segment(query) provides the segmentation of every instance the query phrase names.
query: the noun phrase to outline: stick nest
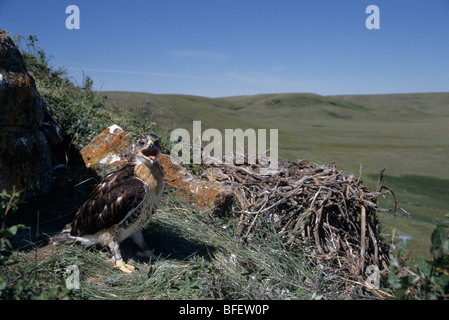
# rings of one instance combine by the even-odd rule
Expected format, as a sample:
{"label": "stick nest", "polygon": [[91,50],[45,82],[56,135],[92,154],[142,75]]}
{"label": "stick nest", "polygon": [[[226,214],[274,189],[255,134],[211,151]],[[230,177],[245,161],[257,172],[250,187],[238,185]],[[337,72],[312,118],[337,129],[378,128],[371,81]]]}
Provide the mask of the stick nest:
{"label": "stick nest", "polygon": [[331,261],[339,270],[344,270],[357,277],[363,275],[367,266],[374,265],[383,271],[388,265],[388,246],[384,245],[380,236],[380,224],[375,211],[390,211],[378,207],[377,202],[378,197],[384,194],[383,190],[391,191],[382,185],[383,169],[380,174],[378,189],[374,192],[363,185],[359,177],[348,175],[337,169],[335,163],[327,165],[320,165],[303,160],[296,162],[281,161],[275,174],[269,175],[262,174],[264,167],[260,165],[235,165],[217,164],[211,163],[202,165],[206,176],[211,180],[219,181],[230,190],[239,210],[236,211],[240,216],[235,235],[239,241],[248,241],[261,230],[261,226],[267,223],[271,225],[285,245],[291,249],[299,249],[321,260]]}

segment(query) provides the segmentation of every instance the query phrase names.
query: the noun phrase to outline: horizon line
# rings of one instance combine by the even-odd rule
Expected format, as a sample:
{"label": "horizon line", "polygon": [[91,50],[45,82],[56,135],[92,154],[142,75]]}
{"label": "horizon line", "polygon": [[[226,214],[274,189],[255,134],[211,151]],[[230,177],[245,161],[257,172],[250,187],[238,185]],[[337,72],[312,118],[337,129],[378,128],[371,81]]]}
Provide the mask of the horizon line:
{"label": "horizon line", "polygon": [[183,93],[159,93],[142,91],[124,90],[93,90],[96,92],[106,92],[131,93],[135,93],[155,95],[161,95],[184,96],[188,96],[212,99],[228,98],[239,97],[246,97],[268,95],[314,95],[323,97],[346,96],[370,96],[393,95],[413,95],[436,94],[449,94],[449,91],[430,91],[408,92],[402,92],[380,93],[353,93],[331,94],[319,94],[317,93],[304,91],[304,92],[297,91],[287,92],[274,92],[242,94],[225,96],[220,96],[214,97],[202,95]]}

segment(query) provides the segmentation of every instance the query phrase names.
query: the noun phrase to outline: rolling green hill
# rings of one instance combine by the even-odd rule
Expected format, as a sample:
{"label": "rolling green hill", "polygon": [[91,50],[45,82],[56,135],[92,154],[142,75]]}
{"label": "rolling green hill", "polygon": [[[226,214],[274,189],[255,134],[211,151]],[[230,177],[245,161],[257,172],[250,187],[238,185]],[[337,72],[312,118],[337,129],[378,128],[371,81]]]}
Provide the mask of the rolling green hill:
{"label": "rolling green hill", "polygon": [[[225,129],[279,129],[279,155],[281,159],[291,160],[302,159],[323,163],[336,162],[338,168],[357,175],[362,164],[362,178],[367,186],[375,187],[380,168],[386,168],[384,183],[396,191],[401,206],[411,214],[410,219],[402,215],[380,214],[386,233],[396,227],[401,234],[412,237],[409,246],[420,256],[428,255],[429,237],[436,223],[443,220],[449,206],[449,172],[447,163],[449,159],[449,93],[324,96],[306,93],[272,94],[218,98],[210,98],[182,95],[162,95],[128,92],[103,92],[109,103],[138,115],[142,121],[154,122],[168,131],[179,127],[192,131],[192,121],[202,120],[202,131],[208,128]],[[392,199],[387,199],[386,204],[392,206]]]}

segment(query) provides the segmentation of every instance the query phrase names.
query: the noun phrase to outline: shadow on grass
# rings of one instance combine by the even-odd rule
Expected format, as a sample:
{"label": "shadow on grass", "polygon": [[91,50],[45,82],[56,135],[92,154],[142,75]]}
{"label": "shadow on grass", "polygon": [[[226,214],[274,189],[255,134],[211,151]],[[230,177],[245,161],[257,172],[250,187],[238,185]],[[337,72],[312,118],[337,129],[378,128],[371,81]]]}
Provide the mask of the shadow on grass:
{"label": "shadow on grass", "polygon": [[[159,221],[153,221],[143,232],[144,238],[147,244],[157,256],[161,256],[161,258],[169,260],[186,261],[193,257],[201,257],[207,261],[211,261],[217,248],[211,244],[190,238],[184,234],[185,232],[176,226]],[[150,259],[138,256],[139,249],[131,239],[126,239],[121,245],[122,257],[126,260],[131,258],[140,262],[148,262]]]}

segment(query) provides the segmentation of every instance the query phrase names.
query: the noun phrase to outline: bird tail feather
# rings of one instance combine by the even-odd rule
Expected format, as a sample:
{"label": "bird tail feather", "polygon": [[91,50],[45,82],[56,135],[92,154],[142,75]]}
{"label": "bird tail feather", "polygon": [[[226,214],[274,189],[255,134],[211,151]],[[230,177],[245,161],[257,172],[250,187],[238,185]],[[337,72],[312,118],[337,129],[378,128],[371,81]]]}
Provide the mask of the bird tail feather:
{"label": "bird tail feather", "polygon": [[70,230],[64,230],[59,233],[50,238],[50,239],[53,244],[53,245],[64,244],[62,243],[72,242],[77,240],[77,237],[71,236],[70,234]]}

